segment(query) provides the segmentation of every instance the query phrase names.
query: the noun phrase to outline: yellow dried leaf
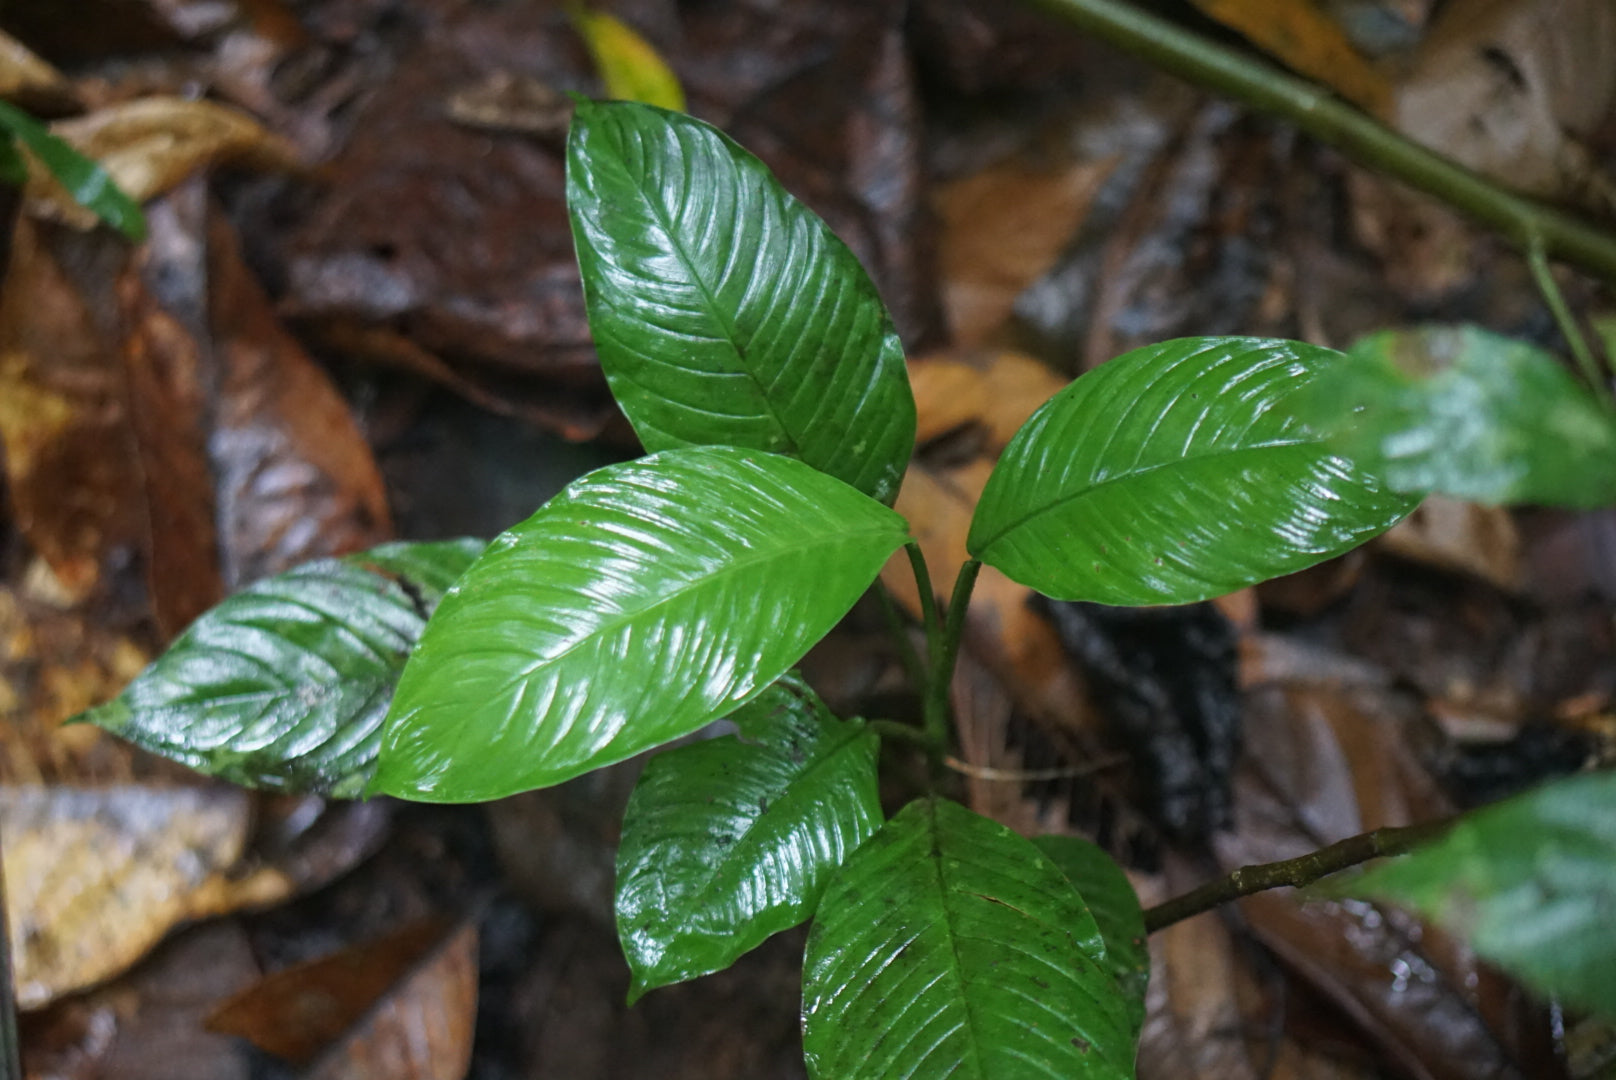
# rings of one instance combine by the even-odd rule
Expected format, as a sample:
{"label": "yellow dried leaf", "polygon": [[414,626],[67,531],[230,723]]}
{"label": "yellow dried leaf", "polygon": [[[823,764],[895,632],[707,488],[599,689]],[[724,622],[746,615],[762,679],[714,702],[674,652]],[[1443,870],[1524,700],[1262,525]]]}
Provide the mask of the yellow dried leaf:
{"label": "yellow dried leaf", "polygon": [[0,99],[17,102],[27,107],[40,103],[71,103],[76,99],[71,85],[62,74],[9,34],[0,31]]}
{"label": "yellow dried leaf", "polygon": [[685,111],[685,95],[677,77],[651,44],[636,31],[612,15],[594,11],[582,5],[574,5],[568,10],[574,26],[583,38],[593,58],[609,98],[641,102],[676,111]]}
{"label": "yellow dried leaf", "polygon": [[[139,203],[167,192],[201,169],[225,164],[256,170],[291,170],[301,167],[297,151],[289,141],[270,132],[245,112],[212,102],[156,95],[130,101],[51,125],[51,131],[82,153],[100,163],[122,190]],[[44,169],[31,169],[27,195],[30,210],[86,229],[95,225],[94,215],[72,200]]]}
{"label": "yellow dried leaf", "polygon": [[133,964],[177,923],[283,899],[293,889],[290,879],[279,870],[264,870],[237,880],[227,874],[244,853],[251,818],[249,794],[224,788],[162,788],[123,786],[94,789],[63,787],[0,787],[0,831],[4,836],[3,867],[18,1004],[35,1009],[59,996],[106,979]]}
{"label": "yellow dried leaf", "polygon": [[1301,74],[1333,88],[1344,97],[1377,116],[1386,114],[1392,93],[1388,82],[1356,49],[1341,28],[1311,0],[1191,0],[1203,13],[1236,31]]}

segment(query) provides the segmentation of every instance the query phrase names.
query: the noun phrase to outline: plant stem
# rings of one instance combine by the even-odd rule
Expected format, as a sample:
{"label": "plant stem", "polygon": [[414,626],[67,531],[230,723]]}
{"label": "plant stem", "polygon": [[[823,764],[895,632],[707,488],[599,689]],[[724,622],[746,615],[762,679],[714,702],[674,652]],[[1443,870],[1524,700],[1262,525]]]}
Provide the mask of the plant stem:
{"label": "plant stem", "polygon": [[1143,915],[1147,932],[1153,932],[1238,898],[1277,887],[1303,887],[1331,874],[1376,857],[1401,854],[1438,837],[1447,830],[1452,822],[1443,821],[1400,827],[1386,827],[1352,837],[1300,857],[1271,863],[1240,867],[1226,876],[1147,910]]}
{"label": "plant stem", "polygon": [[1578,324],[1554,277],[1543,245],[1539,242],[1532,244],[1528,252],[1528,263],[1535,283],[1566,341],[1575,360],[1591,389],[1608,408],[1616,406],[1609,383]]}
{"label": "plant stem", "polygon": [[877,719],[866,721],[866,726],[884,739],[889,738],[915,746],[923,750],[935,761],[940,761],[943,756],[943,747],[932,739],[928,731],[913,725],[892,720]]}
{"label": "plant stem", "polygon": [[939,651],[932,666],[925,705],[926,729],[940,745],[947,746],[950,738],[949,710],[949,693],[963,633],[966,609],[981,563],[969,558],[960,569],[946,613]]}
{"label": "plant stem", "polygon": [[1028,0],[1035,5],[1112,44],[1174,74],[1278,116],[1355,159],[1440,200],[1500,232],[1528,253],[1536,242],[1543,245],[1545,253],[1577,264],[1610,280],[1616,280],[1616,238],[1578,218],[1506,190],[1470,170],[1402,136],[1314,84],[1118,0]]}
{"label": "plant stem", "polygon": [[937,605],[937,598],[923,551],[918,542],[912,541],[904,546],[916,583],[921,607],[922,623],[927,637],[928,655],[927,661],[928,673],[934,674],[941,659],[942,649],[942,621]]}

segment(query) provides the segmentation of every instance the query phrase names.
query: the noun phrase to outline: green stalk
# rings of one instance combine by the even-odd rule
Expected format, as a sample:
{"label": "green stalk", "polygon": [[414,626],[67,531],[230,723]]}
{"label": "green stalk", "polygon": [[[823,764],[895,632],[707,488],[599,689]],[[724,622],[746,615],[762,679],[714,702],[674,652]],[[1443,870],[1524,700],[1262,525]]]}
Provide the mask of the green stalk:
{"label": "green stalk", "polygon": [[1535,283],[1566,341],[1577,364],[1594,393],[1607,408],[1616,408],[1616,399],[1605,376],[1554,277],[1542,244],[1536,242],[1528,252],[1528,262]]}
{"label": "green stalk", "polygon": [[1616,238],[1578,218],[1506,190],[1470,170],[1402,136],[1318,86],[1118,0],[1028,0],[1039,7],[1085,31],[1174,74],[1282,118],[1360,162],[1431,195],[1496,230],[1528,254],[1540,243],[1546,254],[1573,263],[1616,282]]}
{"label": "green stalk", "polygon": [[925,706],[926,731],[942,746],[950,744],[950,723],[949,692],[963,634],[966,612],[975,581],[982,564],[978,560],[969,559],[962,566],[947,608],[938,658],[932,667]]}

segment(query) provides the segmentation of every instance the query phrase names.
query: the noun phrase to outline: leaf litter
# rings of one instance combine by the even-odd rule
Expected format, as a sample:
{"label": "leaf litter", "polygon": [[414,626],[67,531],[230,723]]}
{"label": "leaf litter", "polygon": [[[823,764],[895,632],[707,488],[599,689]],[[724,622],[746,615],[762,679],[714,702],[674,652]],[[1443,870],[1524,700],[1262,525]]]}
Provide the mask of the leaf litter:
{"label": "leaf litter", "polygon": [[[224,592],[311,556],[354,550],[390,536],[395,513],[415,537],[486,534],[532,510],[536,470],[582,471],[579,458],[535,429],[627,452],[586,338],[563,209],[555,116],[536,122],[533,105],[600,85],[583,45],[558,7],[388,1],[91,4],[66,27],[46,2],[9,4],[0,24],[30,51],[0,63],[5,97],[49,117],[146,199],[153,236],[134,250],[33,188],[12,225],[0,330],[0,440],[5,447],[3,753],[7,876],[30,999],[23,1032],[32,1075],[247,1076],[251,1051],[202,1029],[202,1017],[259,979],[415,925],[475,927],[390,978],[321,1076],[391,1059],[411,1009],[447,1018],[436,1074],[639,1076],[800,1076],[791,943],[624,1012],[627,976],[592,889],[556,898],[555,866],[609,866],[620,796],[580,787],[541,806],[542,830],[511,809],[382,811],[219,790],[62,718],[113,694],[161,644]],[[696,114],[724,125],[842,234],[873,274],[912,352],[923,449],[899,500],[946,591],[986,469],[1019,421],[1073,375],[1136,344],[1185,333],[1276,333],[1343,347],[1369,330],[1421,320],[1472,321],[1553,347],[1556,339],[1523,275],[1492,238],[1258,116],[1192,92],[1018,7],[977,0],[779,5],[750,0],[698,5],[598,3],[661,53]],[[1090,834],[1120,855],[1149,903],[1232,867],[1515,790],[1616,747],[1606,515],[1501,511],[1435,502],[1371,550],[1226,601],[1240,654],[1206,670],[1238,681],[1246,754],[1199,797],[1228,800],[1234,828],[1175,840],[1149,791],[1147,752],[1024,589],[983,575],[956,702],[970,803],[1022,830]],[[1440,935],[1392,911],[1274,893],[1156,934],[1141,1077],[1593,1076],[1600,1033],[1572,1026],[1564,1062],[1542,1009]],[[1422,3],[1206,4],[1240,31],[1269,6],[1294,40],[1252,34],[1252,45],[1371,104],[1390,97],[1397,125],[1510,182],[1608,214],[1611,103],[1602,5],[1571,5],[1545,29],[1542,4],[1450,3],[1432,25]],[[838,702],[905,705],[877,617],[855,611],[831,672]],[[72,904],[50,903],[13,851],[126,852],[83,862]],[[1204,739],[1204,712],[1172,708],[1157,741]],[[914,587],[900,567],[886,581],[911,611]],[[143,890],[168,891],[164,903],[112,903]],[[1597,289],[1571,277],[1566,291],[1580,308]],[[460,445],[465,464],[425,466]]]}

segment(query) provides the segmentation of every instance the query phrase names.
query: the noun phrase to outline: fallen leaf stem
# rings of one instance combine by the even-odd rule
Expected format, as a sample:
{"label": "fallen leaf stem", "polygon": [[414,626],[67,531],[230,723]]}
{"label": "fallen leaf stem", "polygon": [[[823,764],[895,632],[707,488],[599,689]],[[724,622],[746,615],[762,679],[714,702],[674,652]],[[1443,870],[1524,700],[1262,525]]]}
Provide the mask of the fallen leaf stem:
{"label": "fallen leaf stem", "polygon": [[1451,821],[1442,821],[1399,827],[1385,827],[1345,839],[1314,852],[1288,860],[1240,867],[1226,876],[1144,911],[1146,932],[1153,932],[1242,897],[1277,887],[1304,887],[1332,874],[1377,857],[1402,854],[1443,834],[1451,826]]}
{"label": "fallen leaf stem", "polygon": [[1573,215],[1511,192],[1446,157],[1413,142],[1315,84],[1119,0],[1027,0],[1034,5],[1111,44],[1169,72],[1281,118],[1357,160],[1438,199],[1498,231],[1529,255],[1538,243],[1546,255],[1573,263],[1616,282],[1616,237]]}

